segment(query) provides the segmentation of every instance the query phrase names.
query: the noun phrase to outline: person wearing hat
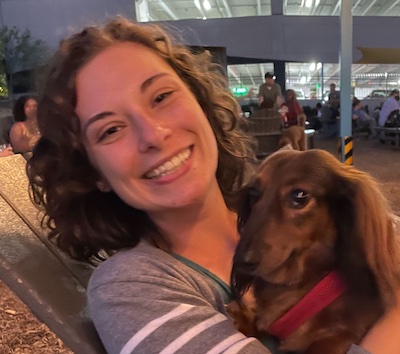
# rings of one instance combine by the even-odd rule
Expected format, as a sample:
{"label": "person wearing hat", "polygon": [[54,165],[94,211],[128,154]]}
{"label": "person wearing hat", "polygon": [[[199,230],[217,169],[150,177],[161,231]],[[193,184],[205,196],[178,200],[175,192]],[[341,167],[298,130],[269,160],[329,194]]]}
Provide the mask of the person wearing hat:
{"label": "person wearing hat", "polygon": [[270,72],[265,73],[265,82],[259,88],[259,93],[258,95],[260,99],[260,106],[263,105],[272,106],[273,109],[278,109],[282,103],[282,95],[281,88],[279,84],[275,83],[275,76]]}
{"label": "person wearing hat", "polygon": [[385,124],[390,114],[391,114],[395,111],[397,111],[400,109],[399,102],[399,90],[396,89],[391,92],[390,96],[384,103],[381,110],[379,115],[379,119],[378,123],[380,127],[386,126],[385,125]]}

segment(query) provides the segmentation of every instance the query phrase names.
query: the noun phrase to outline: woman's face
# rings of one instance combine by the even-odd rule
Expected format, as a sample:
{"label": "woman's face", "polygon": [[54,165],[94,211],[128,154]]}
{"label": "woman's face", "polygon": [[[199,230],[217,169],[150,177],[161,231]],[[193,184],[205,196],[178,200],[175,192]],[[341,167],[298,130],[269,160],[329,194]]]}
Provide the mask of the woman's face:
{"label": "woman's face", "polygon": [[215,175],[218,157],[217,143],[209,122],[194,96],[172,68],[155,52],[148,48],[136,43],[120,43],[103,50],[79,71],[76,79],[77,103],[76,111],[81,123],[82,134],[89,157],[93,164],[103,177],[105,183],[129,205],[149,213],[162,211],[173,208],[184,208],[194,203],[202,201],[206,193],[214,193],[218,187]]}
{"label": "woman's face", "polygon": [[294,98],[294,94],[290,91],[287,91],[285,96],[286,101],[290,101]]}
{"label": "woman's face", "polygon": [[24,113],[27,119],[34,120],[36,120],[37,114],[37,107],[38,105],[36,100],[34,99],[29,99],[25,102],[24,107]]}

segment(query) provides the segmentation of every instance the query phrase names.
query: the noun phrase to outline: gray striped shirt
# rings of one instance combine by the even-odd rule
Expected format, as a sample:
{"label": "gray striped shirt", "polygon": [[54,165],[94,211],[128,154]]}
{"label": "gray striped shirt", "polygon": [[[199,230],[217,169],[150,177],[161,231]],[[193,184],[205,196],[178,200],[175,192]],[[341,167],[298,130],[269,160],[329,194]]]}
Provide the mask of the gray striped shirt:
{"label": "gray striped shirt", "polygon": [[[88,286],[88,303],[91,316],[102,341],[108,353],[117,354],[141,353],[146,354],[160,353],[165,354],[198,354],[202,353],[215,354],[219,353],[262,354],[271,353],[258,340],[246,337],[235,329],[231,320],[225,310],[223,298],[215,285],[211,280],[167,253],[142,242],[138,246],[132,249],[120,251],[95,269]],[[348,354],[367,354],[355,345]]]}

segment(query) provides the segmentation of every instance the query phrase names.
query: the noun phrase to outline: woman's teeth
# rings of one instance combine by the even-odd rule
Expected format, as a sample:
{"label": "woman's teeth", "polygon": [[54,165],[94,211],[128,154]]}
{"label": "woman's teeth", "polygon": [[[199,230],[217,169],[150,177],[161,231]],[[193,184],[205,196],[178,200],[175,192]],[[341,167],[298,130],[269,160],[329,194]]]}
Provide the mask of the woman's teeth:
{"label": "woman's teeth", "polygon": [[160,177],[171,174],[177,170],[190,156],[191,152],[192,151],[188,148],[172,158],[172,159],[159,166],[155,169],[145,174],[145,178],[151,179]]}

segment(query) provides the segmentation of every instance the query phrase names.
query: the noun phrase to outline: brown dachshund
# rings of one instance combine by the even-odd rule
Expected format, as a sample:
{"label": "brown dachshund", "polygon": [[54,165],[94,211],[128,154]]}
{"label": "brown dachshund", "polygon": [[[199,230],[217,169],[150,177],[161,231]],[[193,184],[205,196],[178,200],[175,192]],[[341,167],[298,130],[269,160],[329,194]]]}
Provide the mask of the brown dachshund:
{"label": "brown dachshund", "polygon": [[[280,350],[297,353],[318,354],[344,354],[352,343],[358,343],[372,325],[388,308],[396,303],[395,291],[400,288],[400,251],[396,236],[394,219],[376,181],[371,176],[352,167],[341,163],[329,153],[321,150],[310,150],[302,152],[294,150],[277,151],[263,161],[253,182],[245,189],[243,207],[239,214],[239,229],[241,236],[234,258],[232,274],[232,291],[238,302],[228,308],[235,318],[238,328],[250,335],[262,336],[271,333],[280,339]],[[241,299],[251,292],[255,297],[254,307],[238,315],[238,303],[242,307]]]}
{"label": "brown dachshund", "polygon": [[282,131],[282,135],[278,142],[278,149],[282,148],[287,145],[291,145],[293,149],[302,151],[306,150],[306,137],[305,132],[306,118],[306,114],[300,114],[297,119],[298,124],[290,127]]}

